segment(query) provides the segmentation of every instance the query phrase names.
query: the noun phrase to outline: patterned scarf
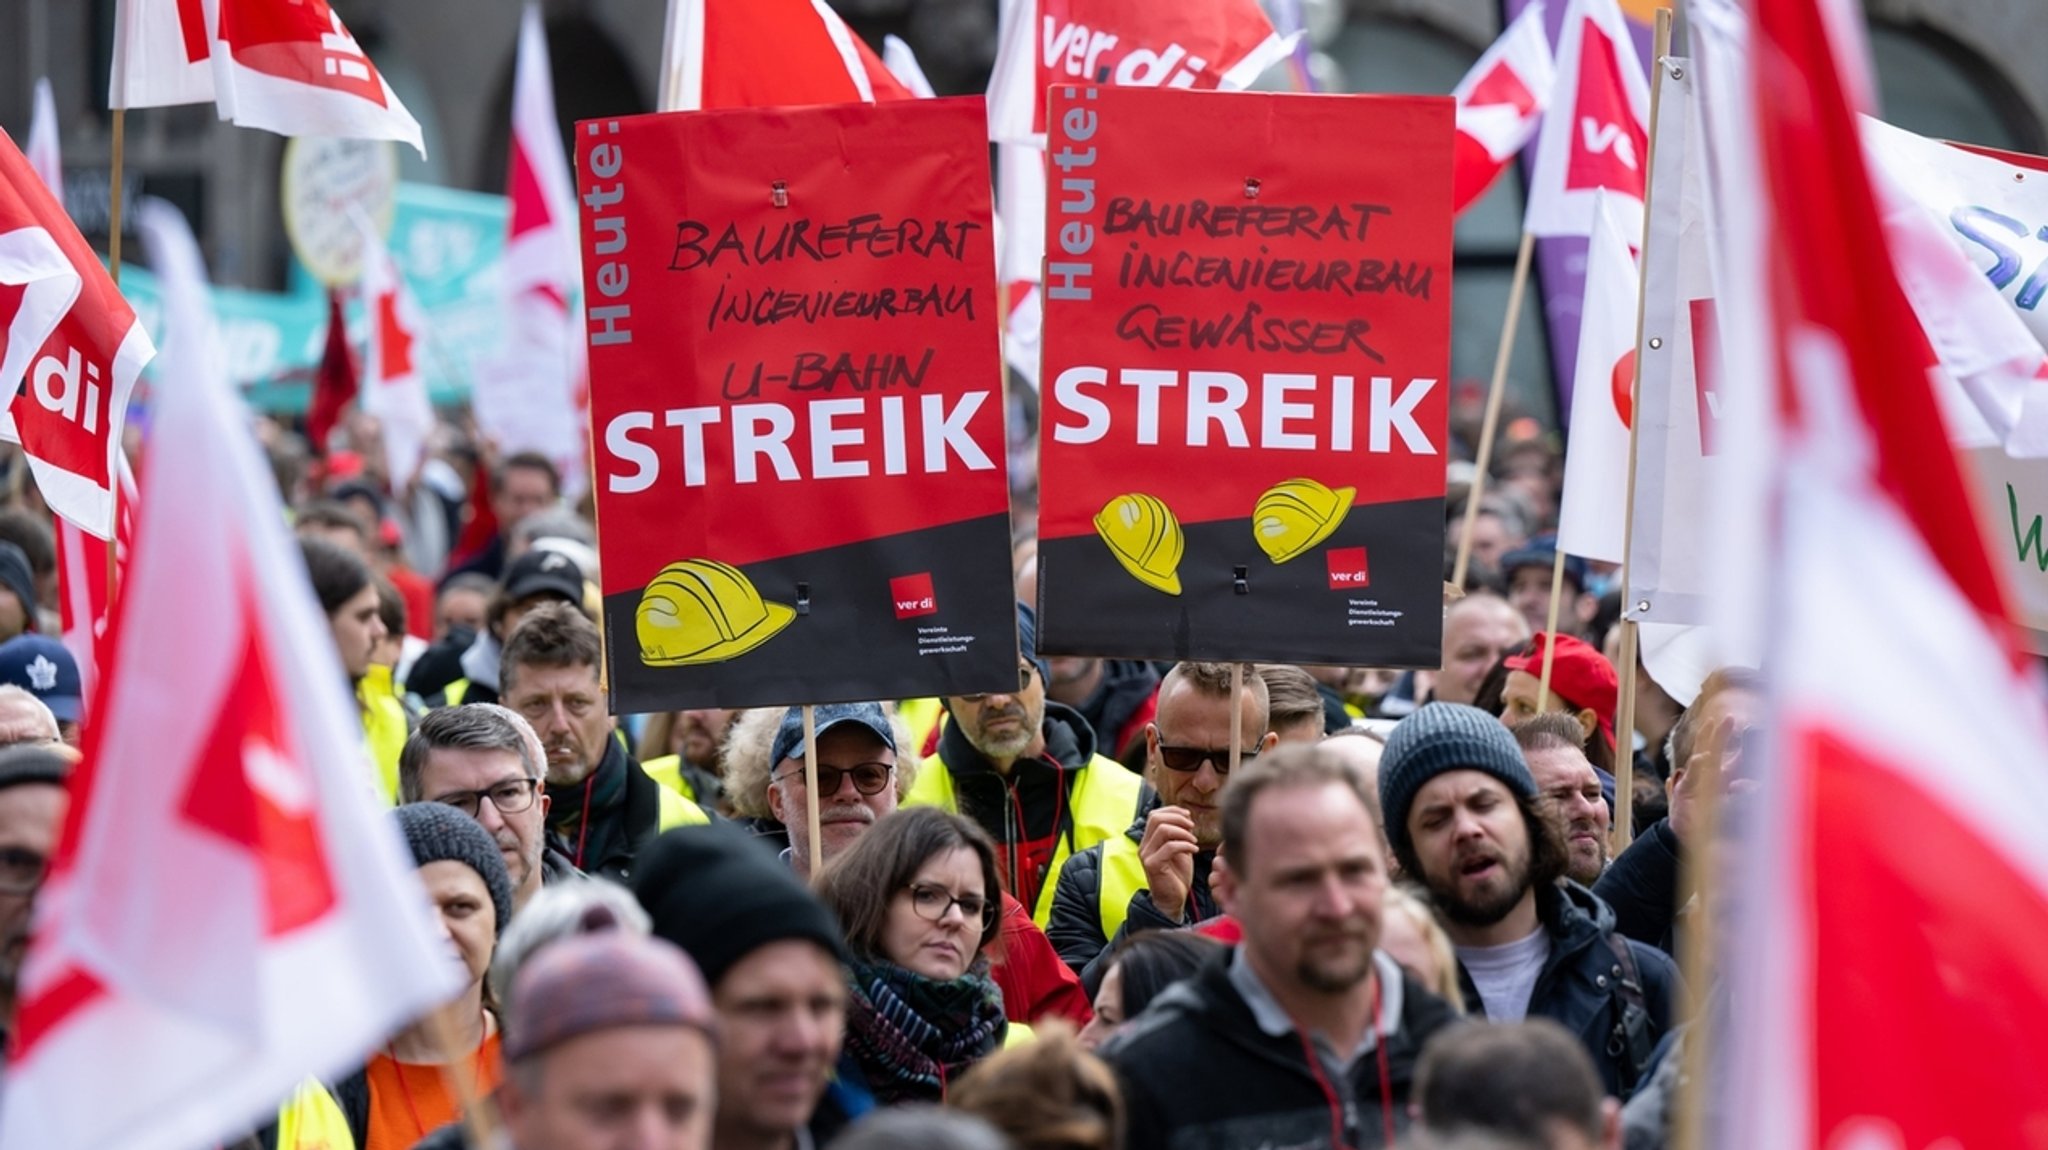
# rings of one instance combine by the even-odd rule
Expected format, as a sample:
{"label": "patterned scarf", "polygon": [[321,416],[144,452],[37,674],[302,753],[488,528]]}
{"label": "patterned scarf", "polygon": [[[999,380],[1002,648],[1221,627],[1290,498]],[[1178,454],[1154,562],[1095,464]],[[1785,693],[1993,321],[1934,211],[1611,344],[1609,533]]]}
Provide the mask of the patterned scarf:
{"label": "patterned scarf", "polygon": [[886,962],[853,962],[849,972],[850,997],[846,1044],[864,1073],[877,1103],[888,1105],[904,1101],[941,1101],[947,1083],[1001,1044],[1007,1027],[1000,990],[989,977],[985,960],[979,961],[960,979],[939,982]]}

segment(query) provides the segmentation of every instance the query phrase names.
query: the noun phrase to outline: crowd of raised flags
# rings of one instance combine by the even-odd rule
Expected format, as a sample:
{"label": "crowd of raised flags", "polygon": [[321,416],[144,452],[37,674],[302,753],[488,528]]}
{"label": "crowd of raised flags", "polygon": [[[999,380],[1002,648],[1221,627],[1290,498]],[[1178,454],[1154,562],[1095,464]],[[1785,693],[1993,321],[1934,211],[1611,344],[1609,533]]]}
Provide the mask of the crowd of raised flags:
{"label": "crowd of raised flags", "polygon": [[[1982,1075],[1981,1066],[2040,1067],[2043,1013],[2048,977],[2037,935],[2008,926],[2048,921],[2048,709],[1958,450],[2048,455],[2048,371],[2037,269],[1986,257],[1950,210],[1957,198],[2038,197],[2044,163],[1920,138],[1877,120],[1859,14],[1850,0],[1689,0],[1690,80],[1668,58],[1645,65],[1615,0],[1567,0],[1553,56],[1540,3],[1526,7],[1457,87],[1454,208],[1462,212],[1519,160],[1528,170],[1527,237],[1589,237],[1557,548],[1623,569],[1624,609],[1652,676],[1683,704],[1713,666],[1745,662],[1768,673],[1772,723],[1733,865],[1712,877],[1746,940],[1715,959],[1729,996],[1707,1047],[1719,1146],[1845,1145],[1843,1131],[1884,1128],[1856,1146],[2020,1145],[2043,1105],[2036,1075]],[[175,209],[154,200],[130,206],[166,299],[165,348],[154,349],[108,271],[61,209],[54,125],[42,90],[28,141],[0,145],[0,437],[19,446],[56,520],[64,638],[79,660],[91,707],[69,812],[41,899],[0,1101],[0,1148],[202,1147],[242,1129],[304,1078],[341,1070],[452,991],[400,843],[362,785],[357,724],[338,690],[275,488],[220,365],[199,249]],[[1044,90],[1064,82],[1240,89],[1294,48],[1251,2],[1006,1],[988,104],[1009,362],[1034,381],[1046,212]],[[116,4],[111,107],[213,102],[225,121],[288,134],[422,142],[419,127],[327,4],[261,0],[160,4]],[[555,461],[573,497],[586,479],[585,361],[573,183],[558,131],[539,9],[522,20],[512,110],[505,290],[514,340],[471,398],[485,434]],[[899,41],[876,53],[818,0],[671,0],[659,88],[662,111],[925,98],[931,87]],[[370,334],[359,404],[377,419],[394,491],[420,473],[436,423],[417,360],[422,321],[373,222],[360,217]],[[122,433],[138,374],[155,357],[152,418],[139,473],[131,473]],[[2004,216],[1989,206],[1975,220],[1995,241]]]}

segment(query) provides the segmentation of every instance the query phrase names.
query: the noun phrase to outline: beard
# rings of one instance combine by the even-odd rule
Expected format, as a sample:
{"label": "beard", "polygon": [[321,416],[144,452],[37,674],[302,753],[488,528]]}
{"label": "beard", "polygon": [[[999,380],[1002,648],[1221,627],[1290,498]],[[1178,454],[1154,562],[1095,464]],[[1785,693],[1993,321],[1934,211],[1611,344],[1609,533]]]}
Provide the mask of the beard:
{"label": "beard", "polygon": [[[982,729],[980,738],[974,741],[978,749],[985,755],[992,758],[1014,759],[1022,754],[1031,744],[1038,732],[1031,727],[1028,714],[1020,704],[1009,708],[984,710],[979,718]],[[1016,728],[1005,732],[991,732],[988,728],[990,719],[1015,719]]]}
{"label": "beard", "polygon": [[[1454,860],[1448,875],[1433,874],[1425,867],[1425,884],[1438,909],[1447,919],[1462,926],[1487,927],[1497,924],[1518,904],[1531,885],[1531,863],[1529,852],[1525,849],[1515,856],[1471,854]],[[1486,857],[1498,864],[1499,874],[1468,892],[1461,879],[1464,867],[1478,857]]]}
{"label": "beard", "polygon": [[[1306,988],[1322,994],[1339,994],[1354,988],[1369,975],[1373,967],[1373,945],[1367,932],[1360,930],[1325,935],[1318,939],[1307,940],[1296,964],[1296,977]],[[1322,943],[1319,949],[1311,949],[1309,944]]]}

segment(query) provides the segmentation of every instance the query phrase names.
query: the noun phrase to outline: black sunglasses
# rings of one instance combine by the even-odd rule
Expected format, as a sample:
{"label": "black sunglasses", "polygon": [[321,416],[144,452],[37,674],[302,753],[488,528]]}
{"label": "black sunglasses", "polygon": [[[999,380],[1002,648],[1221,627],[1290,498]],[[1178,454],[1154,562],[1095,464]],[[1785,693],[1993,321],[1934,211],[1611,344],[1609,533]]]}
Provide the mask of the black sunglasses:
{"label": "black sunglasses", "polygon": [[[893,766],[877,762],[866,762],[847,768],[818,765],[817,770],[820,795],[829,796],[837,793],[845,776],[851,775],[855,790],[862,796],[874,796],[888,787]],[[775,782],[804,776],[804,769],[800,767],[775,777]]]}
{"label": "black sunglasses", "polygon": [[[1205,761],[1211,763],[1218,774],[1228,774],[1230,767],[1230,751],[1226,748],[1173,747],[1162,743],[1158,747],[1158,752],[1163,765],[1176,772],[1189,773],[1197,772]],[[1259,754],[1258,749],[1240,749],[1238,753],[1241,762],[1252,760]]]}
{"label": "black sunglasses", "polygon": [[[1036,669],[1028,664],[1019,666],[1019,683],[1017,689],[1020,693],[1029,689]],[[982,702],[989,697],[989,693],[980,693],[957,696],[961,701],[977,704]]]}

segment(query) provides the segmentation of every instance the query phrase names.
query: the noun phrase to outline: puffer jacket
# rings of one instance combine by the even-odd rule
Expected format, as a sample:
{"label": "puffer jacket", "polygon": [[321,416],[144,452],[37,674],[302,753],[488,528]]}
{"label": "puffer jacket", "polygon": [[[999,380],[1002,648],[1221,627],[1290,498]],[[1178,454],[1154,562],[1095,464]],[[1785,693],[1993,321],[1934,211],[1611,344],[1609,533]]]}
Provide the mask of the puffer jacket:
{"label": "puffer jacket", "polygon": [[[1209,849],[1196,854],[1188,904],[1179,920],[1169,918],[1154,905],[1148,891],[1141,889],[1129,898],[1124,919],[1112,936],[1105,931],[1101,910],[1103,843],[1077,853],[1061,871],[1046,933],[1063,961],[1078,975],[1091,996],[1098,988],[1110,955],[1126,936],[1151,930],[1174,929],[1208,920],[1222,913],[1209,887],[1215,852]],[[1158,796],[1149,785],[1143,789],[1138,815],[1125,834],[1132,844],[1142,843],[1147,816],[1161,804]]]}
{"label": "puffer jacket", "polygon": [[1387,1090],[1381,1090],[1380,1058],[1370,1053],[1358,1058],[1345,1075],[1307,1041],[1298,1032],[1279,1037],[1264,1031],[1229,975],[1234,948],[1212,958],[1194,977],[1170,987],[1100,1051],[1118,1075],[1124,1091],[1128,1150],[1239,1150],[1250,1147],[1328,1150],[1384,1146],[1387,1123],[1398,1133],[1408,1125],[1408,1106],[1417,1058],[1430,1036],[1457,1019],[1449,1006],[1389,960],[1377,964],[1383,977],[1399,972],[1402,988],[1398,1021],[1383,1034]]}
{"label": "puffer jacket", "polygon": [[[1642,1083],[1660,1040],[1672,1029],[1683,994],[1678,968],[1667,953],[1619,934],[1612,909],[1590,891],[1566,880],[1536,890],[1538,915],[1551,940],[1551,950],[1531,993],[1527,1016],[1553,1019],[1578,1037],[1591,1056],[1607,1094],[1626,1100]],[[1476,986],[1461,964],[1458,973],[1467,1003],[1482,1002]]]}

